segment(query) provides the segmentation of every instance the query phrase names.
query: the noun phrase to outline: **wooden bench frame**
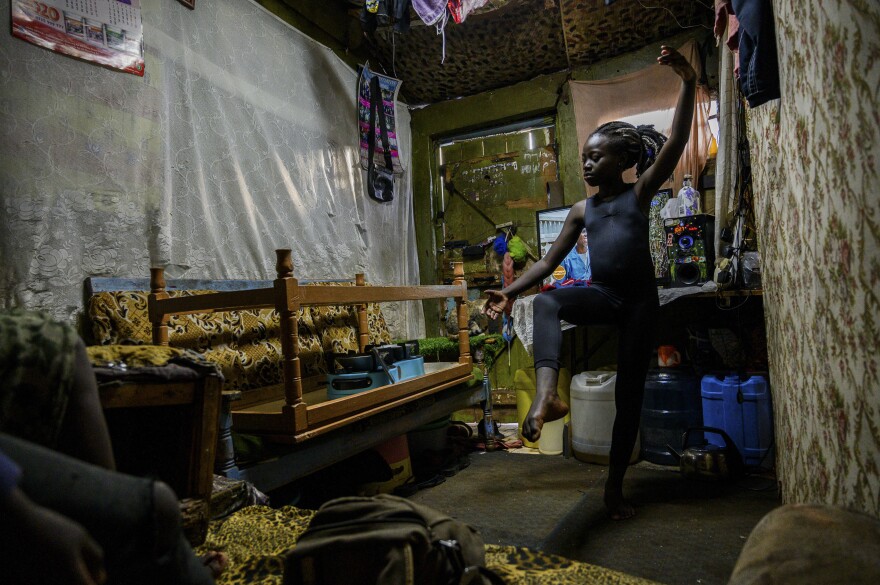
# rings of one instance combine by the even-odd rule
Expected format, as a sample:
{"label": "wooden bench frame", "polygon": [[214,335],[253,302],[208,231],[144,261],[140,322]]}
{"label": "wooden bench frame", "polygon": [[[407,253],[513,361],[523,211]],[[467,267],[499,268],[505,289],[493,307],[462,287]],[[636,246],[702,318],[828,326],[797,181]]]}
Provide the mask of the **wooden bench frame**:
{"label": "wooden bench frame", "polygon": [[[233,426],[236,431],[264,435],[277,442],[296,443],[342,428],[372,416],[423,398],[467,381],[471,377],[472,364],[467,326],[467,289],[461,262],[454,266],[455,282],[451,285],[386,286],[365,286],[363,273],[356,275],[354,287],[313,284],[302,286],[294,276],[290,249],[276,250],[276,278],[271,286],[172,298],[167,294],[163,268],[152,268],[148,301],[149,317],[153,327],[153,342],[158,345],[169,345],[168,319],[171,315],[267,308],[273,308],[280,314],[283,384],[242,393],[249,396],[233,404]],[[368,342],[366,303],[455,298],[458,323],[459,360],[442,368],[431,369],[424,375],[357,394],[331,400],[318,400],[310,404],[306,392],[319,385],[319,380],[303,378],[300,368],[297,315],[302,306],[351,305],[357,308],[359,348],[363,351]]]}

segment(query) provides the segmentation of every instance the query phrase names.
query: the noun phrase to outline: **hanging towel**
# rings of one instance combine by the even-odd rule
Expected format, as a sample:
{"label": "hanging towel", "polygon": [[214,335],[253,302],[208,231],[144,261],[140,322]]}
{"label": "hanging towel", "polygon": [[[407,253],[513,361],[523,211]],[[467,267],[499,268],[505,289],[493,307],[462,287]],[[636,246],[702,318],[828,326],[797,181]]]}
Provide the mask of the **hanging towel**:
{"label": "hanging towel", "polygon": [[427,25],[435,25],[439,23],[441,19],[445,16],[447,4],[447,0],[412,0],[412,7],[421,20]]}

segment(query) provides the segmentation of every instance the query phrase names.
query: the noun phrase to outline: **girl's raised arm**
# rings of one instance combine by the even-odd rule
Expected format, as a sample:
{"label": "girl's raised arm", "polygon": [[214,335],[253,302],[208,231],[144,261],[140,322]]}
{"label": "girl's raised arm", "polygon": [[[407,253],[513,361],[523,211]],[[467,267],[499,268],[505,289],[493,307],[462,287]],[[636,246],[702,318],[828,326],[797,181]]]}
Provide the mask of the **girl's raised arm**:
{"label": "girl's raised arm", "polygon": [[640,202],[653,197],[659,188],[673,172],[681,156],[689,138],[695,103],[696,73],[688,61],[673,48],[664,45],[657,60],[659,64],[671,67],[682,78],[681,87],[669,138],[660,151],[653,165],[643,172],[634,186],[635,192]]}
{"label": "girl's raised arm", "polygon": [[536,262],[510,285],[501,290],[488,290],[484,292],[488,300],[482,311],[493,319],[500,315],[504,308],[523,291],[537,284],[551,273],[562,261],[575,244],[584,225],[585,201],[581,200],[573,205],[568,214],[559,235],[545,255]]}

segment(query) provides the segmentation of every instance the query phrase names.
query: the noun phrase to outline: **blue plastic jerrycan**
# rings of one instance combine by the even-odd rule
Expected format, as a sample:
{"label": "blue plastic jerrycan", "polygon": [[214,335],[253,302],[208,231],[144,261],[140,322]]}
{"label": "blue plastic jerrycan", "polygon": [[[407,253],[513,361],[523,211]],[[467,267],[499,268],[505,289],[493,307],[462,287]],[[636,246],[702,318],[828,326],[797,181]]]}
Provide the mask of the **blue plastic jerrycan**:
{"label": "blue plastic jerrycan", "polygon": [[736,374],[728,374],[723,377],[713,375],[705,375],[701,381],[701,389],[703,420],[705,425],[723,429],[732,439],[742,455],[744,464],[752,466],[760,465],[765,459],[773,443],[772,412],[768,382],[764,376],[756,375],[741,377]]}

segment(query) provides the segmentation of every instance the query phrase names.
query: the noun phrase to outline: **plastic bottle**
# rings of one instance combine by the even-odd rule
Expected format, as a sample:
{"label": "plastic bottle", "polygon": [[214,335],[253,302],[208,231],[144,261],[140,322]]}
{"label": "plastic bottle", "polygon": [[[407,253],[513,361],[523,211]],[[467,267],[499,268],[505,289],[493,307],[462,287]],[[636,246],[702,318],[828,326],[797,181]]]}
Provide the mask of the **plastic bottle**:
{"label": "plastic bottle", "polygon": [[696,215],[700,213],[700,193],[692,186],[692,176],[689,174],[684,175],[683,186],[679,191],[677,197],[679,204],[679,217]]}

